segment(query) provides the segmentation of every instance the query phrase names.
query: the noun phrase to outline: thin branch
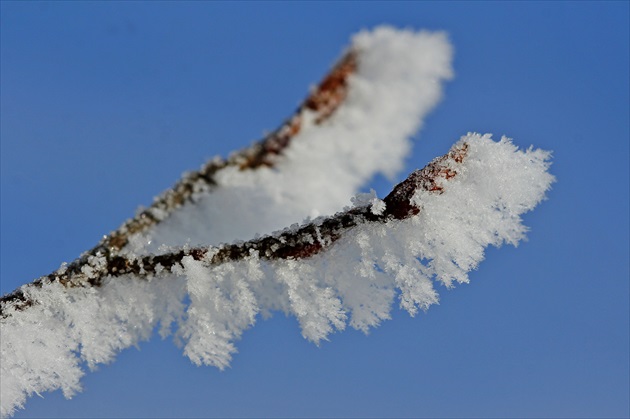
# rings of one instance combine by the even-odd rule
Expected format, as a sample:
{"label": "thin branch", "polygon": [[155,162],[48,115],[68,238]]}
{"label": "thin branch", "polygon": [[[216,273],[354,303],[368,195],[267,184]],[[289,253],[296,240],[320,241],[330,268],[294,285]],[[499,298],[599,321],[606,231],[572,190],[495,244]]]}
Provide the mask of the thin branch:
{"label": "thin branch", "polygon": [[328,119],[343,102],[347,94],[349,76],[357,71],[357,53],[351,50],[343,56],[330,72],[297,109],[292,117],[288,119],[277,129],[258,142],[249,147],[234,153],[227,159],[216,158],[206,163],[199,171],[189,173],[170,189],[154,200],[153,204],[104,238],[96,247],[85,253],[85,257],[94,256],[98,253],[114,253],[119,251],[128,243],[130,236],[144,231],[157,224],[168,215],[192,199],[193,194],[200,186],[212,189],[218,185],[214,177],[218,171],[230,166],[235,166],[243,170],[251,170],[264,166],[274,166],[278,157],[290,145],[291,141],[301,130],[305,111],[309,111],[315,113],[315,124],[320,124]]}
{"label": "thin branch", "polygon": [[[241,170],[254,170],[261,167],[272,167],[276,164],[278,156],[282,154],[302,128],[305,112],[313,113],[315,126],[321,124],[330,118],[343,102],[348,94],[348,78],[357,71],[358,65],[357,52],[351,49],[345,53],[337,63],[290,117],[280,127],[249,147],[231,154],[227,159],[215,158],[209,161],[198,171],[188,173],[170,189],[164,192],[156,198],[150,207],[143,210],[134,217],[127,220],[117,229],[107,235],[93,248],[85,252],[77,259],[67,266],[64,274],[54,273],[39,279],[26,286],[39,286],[45,281],[86,284],[85,279],[77,280],[83,274],[81,270],[84,266],[89,266],[94,259],[104,257],[112,264],[109,274],[116,275],[116,266],[123,264],[124,257],[116,256],[128,243],[132,235],[141,233],[158,224],[183,205],[192,201],[194,192],[201,189],[212,190],[218,186],[215,176],[221,170],[227,167],[237,167]],[[4,306],[12,301],[21,301],[17,307],[22,308],[33,304],[24,295],[22,291],[18,289],[0,298],[0,317],[5,317]],[[88,282],[94,285],[102,280],[102,277]]]}
{"label": "thin branch", "polygon": [[[435,159],[424,168],[413,172],[407,179],[400,183],[384,198],[385,208],[380,212],[372,205],[361,207],[356,207],[329,217],[316,220],[297,229],[288,229],[279,233],[237,244],[229,244],[216,247],[211,246],[207,247],[183,248],[169,253],[136,257],[123,256],[106,250],[89,256],[84,255],[66,267],[41,278],[24,287],[39,287],[46,283],[57,282],[67,287],[84,286],[101,286],[105,278],[132,274],[139,279],[153,276],[164,270],[170,271],[186,257],[205,262],[209,267],[232,261],[242,260],[254,254],[263,259],[298,259],[310,257],[328,248],[352,228],[361,224],[376,222],[386,222],[393,219],[403,220],[417,214],[422,210],[411,201],[417,190],[439,193],[443,192],[442,181],[454,178],[457,174],[456,166],[464,161],[468,151],[468,144],[464,142],[455,146],[445,155]],[[22,288],[0,298],[0,317],[7,317],[6,308],[10,305],[21,311],[36,303],[25,294]]]}

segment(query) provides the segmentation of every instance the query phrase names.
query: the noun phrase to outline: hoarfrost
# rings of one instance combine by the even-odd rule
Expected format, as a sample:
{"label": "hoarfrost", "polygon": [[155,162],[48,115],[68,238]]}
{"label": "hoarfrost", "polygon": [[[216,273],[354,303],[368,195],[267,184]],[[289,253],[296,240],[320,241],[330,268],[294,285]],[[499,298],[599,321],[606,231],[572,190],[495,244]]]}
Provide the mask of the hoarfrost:
{"label": "hoarfrost", "polygon": [[[195,205],[186,205],[146,233],[132,237],[126,250],[133,254],[160,253],[159,245],[180,246],[186,244],[217,244],[249,239],[256,234],[267,234],[310,217],[332,214],[342,209],[347,202],[374,175],[382,173],[391,178],[400,171],[411,147],[410,137],[418,131],[426,114],[436,105],[442,94],[442,83],[452,77],[452,49],[445,34],[379,27],[373,31],[364,31],[354,37],[350,49],[357,52],[358,66],[356,72],[349,76],[347,96],[337,110],[323,124],[315,125],[308,111],[304,114],[300,130],[273,167],[260,167],[255,170],[242,170],[238,167],[227,167],[214,174],[218,185],[211,193],[197,194]],[[164,214],[154,214],[159,219],[165,218]]]}
{"label": "hoarfrost", "polygon": [[[105,278],[100,287],[83,286],[67,287],[51,281],[21,289],[28,301],[36,302],[22,311],[13,301],[4,305],[1,334],[1,416],[10,415],[34,393],[61,389],[67,398],[79,391],[84,365],[91,369],[112,361],[116,353],[149,337],[157,327],[163,337],[173,333],[192,362],[226,368],[236,350],[235,343],[259,316],[281,311],[297,317],[304,337],[318,343],[348,326],[366,332],[391,317],[391,308],[395,301],[412,315],[439,301],[434,281],[449,287],[468,282],[468,272],[479,264],[488,245],[517,244],[527,232],[519,217],[543,199],[554,178],[547,172],[550,154],[540,150],[519,151],[508,138],[495,142],[488,135],[468,134],[459,141],[467,143],[467,154],[453,178],[438,178],[440,193],[417,189],[412,201],[419,213],[406,219],[359,224],[322,251],[307,258],[270,259],[253,251],[246,259],[211,265],[216,248],[210,248],[204,258],[184,257],[179,264],[168,267],[157,264],[153,274],[139,278],[132,275]],[[440,81],[450,77],[451,49],[444,35],[381,28],[355,36],[352,46],[361,52],[359,71],[351,77],[348,97],[334,115],[322,125],[304,127],[275,167],[243,172],[230,166],[218,173],[219,187],[208,195],[201,189],[196,204],[184,206],[148,232],[133,237],[125,251],[131,258],[195,242],[210,245],[252,237],[303,219],[337,211],[377,171],[391,176],[398,171],[410,146],[407,138],[420,127],[421,117],[434,106],[441,93]],[[356,197],[355,206],[371,206],[372,215],[382,215],[387,206],[373,194]],[[82,274],[92,279],[105,262],[101,256],[90,259]],[[318,231],[304,240],[314,246],[326,244]]]}
{"label": "hoarfrost", "polygon": [[[213,248],[199,261],[188,255],[170,269],[162,268],[146,280],[127,276],[106,279],[103,286],[66,288],[57,283],[46,283],[39,287],[24,287],[24,291],[36,304],[19,313],[11,313],[2,320],[2,384],[3,416],[24,403],[26,395],[61,388],[68,398],[79,390],[83,362],[90,368],[111,361],[117,352],[149,337],[158,324],[164,337],[174,323],[177,328],[176,336],[184,345],[184,353],[196,364],[214,365],[221,369],[228,366],[242,332],[254,324],[258,314],[280,310],[297,317],[305,338],[317,343],[349,325],[365,332],[390,317],[391,306],[397,294],[400,306],[412,315],[438,302],[438,294],[433,285],[435,280],[448,287],[468,281],[468,272],[478,266],[488,245],[517,244],[526,234],[519,215],[530,210],[541,200],[553,181],[548,169],[550,153],[539,150],[520,151],[506,137],[495,143],[488,135],[468,134],[459,141],[466,143],[467,157],[457,168],[458,174],[441,185],[441,194],[418,188],[412,198],[420,213],[407,219],[361,224],[348,231],[329,248],[306,259],[267,259],[253,252],[244,260],[212,265]],[[362,195],[355,199],[355,203],[382,201]],[[191,300],[188,306],[183,302],[186,296]]]}

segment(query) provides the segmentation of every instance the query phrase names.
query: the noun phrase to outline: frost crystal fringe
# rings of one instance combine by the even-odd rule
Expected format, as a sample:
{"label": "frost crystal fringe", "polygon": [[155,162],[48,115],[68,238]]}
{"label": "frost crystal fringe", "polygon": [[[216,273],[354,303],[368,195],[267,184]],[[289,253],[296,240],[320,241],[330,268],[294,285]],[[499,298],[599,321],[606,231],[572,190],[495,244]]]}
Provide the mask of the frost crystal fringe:
{"label": "frost crystal fringe", "polygon": [[57,273],[37,286],[25,286],[23,292],[28,301],[38,302],[21,311],[15,311],[19,300],[4,303],[2,354],[2,399],[12,401],[10,409],[23,402],[27,394],[61,388],[68,397],[80,389],[81,360],[90,367],[111,361],[118,351],[149,337],[158,324],[163,337],[176,325],[176,336],[184,345],[184,352],[193,362],[225,368],[236,350],[234,343],[245,329],[253,325],[258,315],[280,310],[298,317],[304,337],[317,343],[336,330],[343,330],[347,325],[366,332],[390,316],[391,305],[397,293],[401,306],[412,314],[439,301],[432,282],[436,280],[447,286],[468,281],[467,273],[483,259],[484,248],[490,244],[498,246],[505,242],[516,245],[526,232],[519,215],[533,208],[543,197],[554,178],[547,173],[549,153],[539,150],[519,151],[508,139],[494,143],[488,135],[468,134],[450,152],[409,177],[381,201],[372,196],[359,196],[350,210],[249,242],[217,247],[190,248],[139,259],[98,257],[80,271]]}
{"label": "frost crystal fringe", "polygon": [[[226,368],[236,350],[234,343],[261,316],[278,310],[297,317],[304,337],[316,343],[348,325],[365,332],[389,318],[394,299],[412,315],[438,301],[434,281],[448,286],[468,281],[467,273],[478,265],[488,245],[517,244],[527,232],[519,217],[542,200],[554,177],[547,173],[549,153],[538,150],[519,151],[507,138],[495,143],[486,135],[468,134],[447,154],[412,174],[382,200],[367,194],[356,196],[353,207],[340,212],[347,198],[376,173],[391,176],[399,170],[410,147],[409,138],[421,125],[422,118],[441,98],[441,83],[451,77],[451,48],[443,34],[395,30],[385,27],[357,34],[347,52],[289,120],[262,141],[224,160],[216,159],[184,178],[147,208],[72,263],[3,297],[0,302],[1,348],[0,416],[11,415],[32,394],[61,389],[67,398],[79,391],[84,368],[112,361],[118,352],[150,337],[156,327],[164,338],[172,333],[192,362]],[[311,217],[312,221],[270,234],[274,230]]]}
{"label": "frost crystal fringe", "polygon": [[[368,206],[353,208],[332,217],[319,219],[296,229],[288,229],[278,234],[237,244],[232,244],[219,247],[208,247],[186,248],[165,254],[144,256],[140,258],[124,256],[110,253],[90,255],[84,263],[65,266],[57,271],[24,287],[38,287],[57,282],[66,287],[101,286],[105,278],[132,275],[137,278],[152,277],[165,271],[171,273],[179,268],[185,258],[203,262],[207,267],[248,259],[252,255],[256,255],[262,259],[300,259],[310,257],[318,253],[338,240],[345,231],[360,224],[370,222],[385,222],[391,219],[405,219],[418,213],[421,209],[410,202],[413,195],[419,189],[431,192],[443,192],[440,179],[450,179],[457,174],[455,164],[463,162],[469,145],[465,142],[455,147],[446,155],[436,159],[423,169],[414,172],[404,181],[397,185],[391,193],[384,199]],[[5,317],[10,311],[21,310],[37,302],[28,298],[28,291],[24,289],[1,298],[0,317]]]}
{"label": "frost crystal fringe", "polygon": [[[128,220],[116,230],[104,237],[98,245],[84,253],[81,257],[68,266],[62,267],[60,271],[39,279],[33,285],[38,286],[41,281],[54,278],[64,284],[68,281],[66,271],[74,273],[98,269],[103,262],[103,257],[110,258],[109,265],[110,274],[117,275],[116,264],[123,263],[124,257],[115,257],[129,242],[130,237],[153,227],[185,204],[194,202],[195,193],[202,191],[208,193],[217,186],[216,173],[227,167],[237,167],[241,170],[254,170],[262,166],[273,167],[277,159],[289,145],[292,139],[299,133],[305,113],[310,111],[315,117],[314,124],[320,124],[328,119],[343,101],[347,94],[348,78],[356,69],[357,63],[356,52],[350,49],[297,110],[295,114],[284,123],[278,129],[250,147],[233,154],[226,160],[215,158],[204,165],[199,171],[186,174],[177,184],[155,199],[151,207],[141,211],[133,218]],[[23,300],[22,304],[15,307],[25,307],[30,305],[31,301],[25,300],[21,290],[17,291],[1,298],[0,316],[3,316],[4,303],[13,300]],[[139,268],[135,273],[140,273]]]}
{"label": "frost crystal fringe", "polygon": [[307,98],[294,114],[276,130],[257,143],[232,155],[226,160],[215,158],[204,165],[199,171],[189,173],[172,188],[156,199],[150,208],[142,211],[132,219],[125,222],[121,227],[104,238],[98,246],[88,252],[85,257],[94,256],[98,253],[119,252],[128,242],[130,236],[145,231],[158,223],[186,203],[194,200],[195,193],[202,191],[208,192],[219,184],[214,175],[227,167],[236,167],[240,170],[254,170],[263,166],[270,167],[275,165],[278,157],[289,146],[291,141],[301,130],[306,113],[311,113],[315,126],[325,122],[341,104],[347,95],[349,77],[357,70],[357,53],[350,49],[312,93]]}
{"label": "frost crystal fringe", "polygon": [[[257,143],[232,155],[226,160],[215,158],[204,165],[199,171],[186,174],[177,184],[155,199],[151,207],[144,210],[102,239],[99,244],[85,253],[65,269],[78,270],[94,264],[104,255],[116,255],[126,246],[133,235],[144,232],[153,227],[185,204],[193,202],[200,192],[208,193],[217,186],[216,173],[227,167],[236,167],[240,170],[254,170],[263,166],[272,167],[291,141],[300,131],[304,116],[308,111],[314,115],[314,122],[317,126],[327,120],[343,101],[347,94],[348,78],[356,69],[357,64],[356,51],[350,50],[344,56],[291,117],[276,130]],[[23,297],[18,289],[15,293],[2,297],[2,302]],[[31,302],[23,301],[27,307]]]}
{"label": "frost crystal fringe", "polygon": [[[238,239],[246,240],[258,234],[266,234],[306,218],[339,211],[363,183],[379,171],[389,175],[398,171],[409,148],[409,137],[419,128],[422,118],[441,97],[441,81],[451,77],[451,48],[442,33],[399,31],[386,27],[355,35],[351,45],[331,71],[284,124],[260,142],[234,154],[226,160],[215,158],[202,167],[200,171],[187,174],[175,186],[158,197],[150,208],[144,210],[107,236],[96,246],[68,265],[63,265],[61,270],[75,271],[88,270],[104,257],[111,258],[162,253],[172,247],[194,244],[213,245]],[[24,300],[19,289],[4,297],[1,301]]]}
{"label": "frost crystal fringe", "polygon": [[[225,159],[214,159],[195,172],[185,175],[179,183],[156,199],[153,205],[104,238],[97,246],[68,265],[64,264],[53,276],[67,273],[81,284],[81,275],[96,283],[104,266],[110,262],[113,268],[122,260],[136,261],[150,255],[160,256],[177,248],[190,250],[190,243],[207,247],[247,239],[274,231],[303,220],[337,212],[377,172],[391,178],[399,171],[410,148],[410,138],[421,127],[423,118],[441,98],[443,82],[452,77],[451,63],[452,49],[444,34],[379,27],[356,35],[338,63],[288,120],[262,141]],[[2,298],[1,309],[2,357],[0,391],[0,415],[5,416],[22,406],[27,395],[61,388],[68,397],[78,390],[82,361],[90,367],[111,360],[118,351],[148,337],[160,318],[162,335],[168,335],[171,323],[180,323],[179,338],[187,342],[186,352],[194,361],[221,364],[231,344],[217,347],[218,355],[200,357],[192,348],[204,341],[192,329],[183,327],[184,295],[204,288],[192,281],[184,282],[176,272],[171,280],[139,281],[128,273],[115,279],[105,278],[101,287],[69,287],[47,276]],[[207,290],[201,293],[221,305],[223,315],[243,315],[246,323],[230,323],[230,328],[241,327],[255,316],[255,311],[230,308],[229,299],[251,300],[251,287],[239,282],[234,288],[228,279],[213,292]],[[255,290],[262,311],[285,307],[274,297],[275,288],[263,287]],[[203,324],[210,308],[190,307],[185,315],[186,325]],[[213,279],[232,277],[233,263],[214,268]],[[181,263],[173,264],[192,273],[199,262],[182,256]],[[269,285],[262,273],[252,265],[249,273]],[[293,298],[304,298],[299,285],[291,286]],[[217,336],[230,337],[232,332],[216,331]],[[138,266],[138,274],[145,275],[146,268]],[[163,266],[155,264],[155,277]],[[92,316],[80,316],[84,310]]]}

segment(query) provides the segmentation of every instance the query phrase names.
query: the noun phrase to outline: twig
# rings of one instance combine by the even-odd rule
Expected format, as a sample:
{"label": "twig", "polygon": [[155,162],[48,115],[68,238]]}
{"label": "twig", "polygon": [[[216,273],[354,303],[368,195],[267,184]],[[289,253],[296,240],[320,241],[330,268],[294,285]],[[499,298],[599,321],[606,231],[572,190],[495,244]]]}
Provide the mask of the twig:
{"label": "twig", "polygon": [[[65,283],[75,283],[77,278],[82,275],[82,268],[91,264],[96,259],[105,258],[113,264],[111,274],[115,275],[116,264],[121,265],[125,258],[117,255],[128,243],[132,236],[152,228],[185,204],[192,201],[194,192],[201,189],[212,190],[218,186],[215,176],[220,170],[230,166],[237,167],[241,170],[254,170],[261,167],[271,167],[276,164],[278,156],[282,154],[302,128],[303,120],[306,112],[314,113],[314,123],[318,125],[328,120],[343,102],[347,94],[349,77],[357,71],[357,51],[348,50],[329,73],[301,104],[290,118],[285,121],[280,127],[249,147],[234,153],[226,159],[216,158],[209,161],[198,171],[188,173],[170,189],[164,192],[156,198],[150,207],[143,210],[134,217],[127,220],[117,229],[107,235],[93,248],[85,252],[77,259],[68,265],[64,274],[53,273],[37,280],[27,286],[40,286],[42,282],[50,280]],[[22,291],[18,289],[0,298],[0,317],[4,317],[5,304],[14,301],[22,301],[16,307],[22,308],[33,304],[24,296]],[[87,282],[94,284],[101,279]],[[84,279],[77,283],[86,283]]]}
{"label": "twig", "polygon": [[289,145],[294,137],[300,132],[305,111],[312,111],[315,115],[315,124],[320,124],[329,118],[341,104],[347,95],[348,77],[357,70],[357,53],[348,51],[290,118],[285,121],[279,128],[251,146],[233,154],[227,159],[216,158],[206,163],[199,171],[189,173],[170,189],[155,199],[152,205],[127,221],[120,227],[102,239],[96,247],[85,253],[85,257],[94,256],[98,253],[111,253],[120,251],[128,242],[131,235],[142,232],[157,224],[168,215],[191,199],[195,190],[199,190],[200,184],[211,189],[217,186],[215,176],[218,171],[230,166],[235,166],[243,170],[253,170],[262,166],[274,166],[277,159]]}
{"label": "twig", "polygon": [[311,257],[329,247],[347,231],[360,224],[375,222],[386,222],[393,219],[402,220],[418,214],[421,209],[412,202],[412,198],[418,189],[436,193],[443,193],[442,180],[450,180],[458,174],[456,167],[464,161],[468,151],[468,144],[464,142],[455,146],[445,155],[435,159],[424,168],[413,172],[407,179],[400,183],[384,198],[385,208],[380,212],[372,205],[353,208],[330,217],[317,220],[296,229],[288,229],[279,233],[241,243],[218,246],[183,248],[169,253],[136,257],[122,256],[105,248],[92,255],[84,255],[66,267],[41,278],[15,291],[0,298],[0,317],[7,317],[6,309],[11,306],[18,310],[23,310],[36,303],[25,294],[24,287],[38,287],[47,283],[58,282],[67,287],[84,286],[100,287],[105,278],[132,274],[138,278],[149,278],[164,270],[170,271],[186,257],[205,262],[209,266],[245,259],[254,253],[263,259],[298,259]]}

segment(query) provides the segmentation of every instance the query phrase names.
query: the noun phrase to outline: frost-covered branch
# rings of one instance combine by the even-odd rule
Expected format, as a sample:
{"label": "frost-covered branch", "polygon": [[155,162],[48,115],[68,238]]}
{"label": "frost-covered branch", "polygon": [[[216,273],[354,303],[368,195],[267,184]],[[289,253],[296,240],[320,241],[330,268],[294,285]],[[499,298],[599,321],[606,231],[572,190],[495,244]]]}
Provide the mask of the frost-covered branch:
{"label": "frost-covered branch", "polygon": [[218,157],[209,161],[198,171],[188,173],[175,185],[154,200],[153,204],[104,238],[97,246],[83,255],[84,262],[90,256],[95,256],[99,253],[116,253],[126,246],[131,236],[143,232],[159,223],[187,202],[192,202],[201,191],[208,193],[219,184],[215,174],[228,167],[235,167],[241,170],[254,170],[263,166],[272,168],[277,162],[278,156],[282,154],[302,128],[307,112],[315,125],[325,122],[341,104],[347,95],[349,76],[357,70],[357,52],[351,49],[346,53],[299,107],[296,112],[277,129],[269,134],[265,138],[249,147],[234,153],[227,160]]}
{"label": "frost-covered branch", "polygon": [[[364,182],[378,172],[391,176],[399,170],[409,149],[409,137],[417,131],[425,114],[435,105],[441,94],[440,81],[451,77],[451,48],[442,33],[402,31],[381,27],[372,32],[363,32],[355,36],[351,45],[330,72],[308,96],[292,117],[261,141],[224,159],[214,158],[197,171],[188,173],[174,186],[156,198],[153,204],[103,238],[99,244],[68,265],[62,265],[61,271],[68,272],[58,281],[65,283],[70,272],[80,273],[98,260],[162,253],[166,249],[193,244],[209,245],[249,239],[255,235],[269,233],[307,218],[339,211]],[[18,307],[28,306],[21,289],[2,297],[2,301],[23,301]],[[52,278],[53,274],[34,282]]]}
{"label": "frost-covered branch", "polygon": [[[348,77],[357,70],[357,51],[349,49],[330,72],[302,103],[294,114],[277,129],[258,142],[249,147],[234,153],[228,159],[215,158],[206,163],[199,171],[189,172],[171,188],[156,198],[150,207],[141,211],[132,218],[126,221],[117,229],[104,237],[97,246],[83,253],[81,257],[62,269],[62,274],[51,274],[34,282],[34,287],[44,280],[74,283],[82,274],[84,269],[93,270],[90,266],[97,260],[107,259],[106,271],[116,275],[116,266],[121,264],[126,256],[115,256],[128,244],[131,237],[149,230],[187,203],[191,204],[203,194],[207,194],[220,185],[215,174],[231,166],[240,170],[255,170],[261,167],[274,167],[279,157],[289,145],[291,141],[301,130],[305,118],[312,118],[315,126],[326,121],[340,105],[347,95],[348,85]],[[17,307],[26,307],[33,303],[25,299],[22,290],[17,290],[9,294],[1,297],[0,316],[4,316],[4,304],[10,301],[22,301]],[[88,281],[92,283],[98,282],[98,277]]]}
{"label": "frost-covered branch", "polygon": [[91,368],[112,360],[117,352],[149,337],[158,325],[162,337],[173,333],[183,345],[185,354],[195,363],[226,367],[236,349],[234,343],[259,317],[279,310],[298,318],[304,337],[317,343],[336,330],[343,330],[347,325],[366,332],[388,318],[395,297],[411,315],[439,301],[434,281],[449,287],[468,281],[468,272],[479,264],[488,245],[517,244],[527,232],[519,216],[541,201],[554,178],[547,172],[549,153],[531,149],[520,152],[507,138],[494,143],[488,135],[468,134],[445,156],[410,176],[381,201],[374,197],[357,199],[355,207],[330,218],[324,218],[262,238],[232,245],[188,248],[142,257],[125,256],[121,259],[96,258],[79,273],[69,273],[65,285],[57,277],[23,288],[25,300],[36,302],[20,312],[16,301],[6,302],[2,322],[2,392],[4,413],[22,404],[27,394],[61,388],[68,397],[80,389],[81,362]]}
{"label": "frost-covered branch", "polygon": [[441,193],[444,189],[440,181],[453,178],[457,173],[457,165],[464,161],[468,147],[465,141],[455,147],[447,154],[433,161],[423,169],[414,172],[405,180],[396,186],[388,196],[368,205],[349,209],[332,216],[319,219],[298,228],[291,228],[273,235],[244,242],[216,247],[211,246],[179,249],[158,255],[136,256],[122,255],[104,250],[80,259],[0,299],[0,318],[11,312],[20,311],[37,303],[28,297],[28,287],[40,287],[44,284],[58,283],[66,287],[87,286],[101,286],[106,278],[118,277],[130,274],[139,279],[155,276],[165,270],[169,272],[180,267],[184,258],[191,258],[196,261],[201,261],[208,266],[216,266],[223,263],[244,260],[254,254],[263,259],[300,259],[313,256],[334,243],[348,230],[360,224],[372,222],[385,222],[392,219],[402,220],[417,214],[420,210],[418,204],[412,203],[412,198],[418,190]]}
{"label": "frost-covered branch", "polygon": [[[290,118],[263,140],[225,159],[215,158],[198,171],[186,174],[175,186],[156,198],[154,203],[108,235],[95,247],[53,273],[2,297],[0,415],[6,416],[23,404],[27,395],[62,388],[66,397],[78,390],[83,361],[90,367],[111,360],[118,351],[149,337],[157,323],[162,324],[161,333],[166,336],[171,324],[192,324],[200,311],[192,307],[188,313],[182,299],[189,291],[181,273],[200,261],[190,257],[190,249],[201,248],[215,252],[219,245],[267,234],[310,217],[324,223],[320,217],[340,211],[350,198],[378,172],[390,178],[400,171],[411,146],[410,139],[421,127],[423,118],[441,98],[443,82],[451,78],[452,49],[445,34],[380,27],[355,35],[339,61]],[[289,310],[281,289],[275,298],[273,280],[257,297],[262,311]],[[180,327],[177,336],[192,349],[195,333],[186,327]],[[170,270],[164,268],[173,249],[188,250]],[[231,261],[203,269],[229,270],[234,264],[254,262],[251,255],[247,261]],[[164,261],[155,265],[155,274],[149,275],[145,258]],[[316,247],[304,247],[293,255],[312,253]],[[220,350],[215,358],[224,360],[231,350]],[[198,362],[194,351],[186,351],[195,362],[213,363],[205,358]],[[227,308],[215,320],[220,321],[235,310]]]}
{"label": "frost-covered branch", "polygon": [[[141,211],[134,217],[124,222],[120,227],[103,238],[98,245],[82,254],[78,259],[54,273],[35,281],[31,286],[39,286],[42,281],[52,281],[67,285],[98,285],[104,274],[116,276],[126,273],[147,274],[153,272],[149,267],[156,264],[167,264],[175,260],[175,254],[132,260],[125,256],[118,256],[119,252],[128,244],[130,237],[152,228],[187,203],[193,203],[202,190],[206,195],[219,185],[215,177],[216,173],[228,167],[235,167],[241,170],[255,170],[263,166],[273,168],[278,158],[289,145],[292,139],[299,133],[306,114],[318,125],[326,121],[346,98],[348,86],[348,78],[357,68],[357,53],[351,48],[339,61],[290,118],[277,129],[258,142],[249,147],[234,153],[227,159],[216,158],[209,161],[198,171],[188,173],[170,189],[156,198],[150,207]],[[0,316],[4,316],[4,308],[7,303],[20,301],[14,306],[19,309],[30,306],[33,302],[25,298],[23,290],[17,290],[0,298]],[[146,267],[141,269],[138,265]]]}
{"label": "frost-covered branch", "polygon": [[342,58],[287,122],[262,141],[225,159],[215,159],[183,179],[77,260],[1,298],[0,304],[1,348],[0,416],[10,415],[34,393],[61,389],[67,398],[79,391],[84,368],[110,362],[120,351],[150,337],[157,328],[163,337],[173,335],[193,363],[227,367],[235,350],[234,342],[261,317],[280,311],[298,318],[303,336],[316,344],[347,325],[365,332],[389,318],[394,300],[412,315],[439,301],[435,282],[448,287],[468,281],[468,272],[478,266],[488,245],[517,244],[526,234],[520,215],[536,207],[554,180],[548,171],[550,153],[530,148],[522,152],[506,138],[494,143],[489,135],[467,134],[446,154],[408,177],[381,200],[372,195],[357,195],[352,208],[342,208],[375,173],[394,176],[410,148],[409,138],[421,127],[422,119],[441,97],[442,82],[451,77],[451,48],[444,34],[395,30],[383,27],[356,35]]}

